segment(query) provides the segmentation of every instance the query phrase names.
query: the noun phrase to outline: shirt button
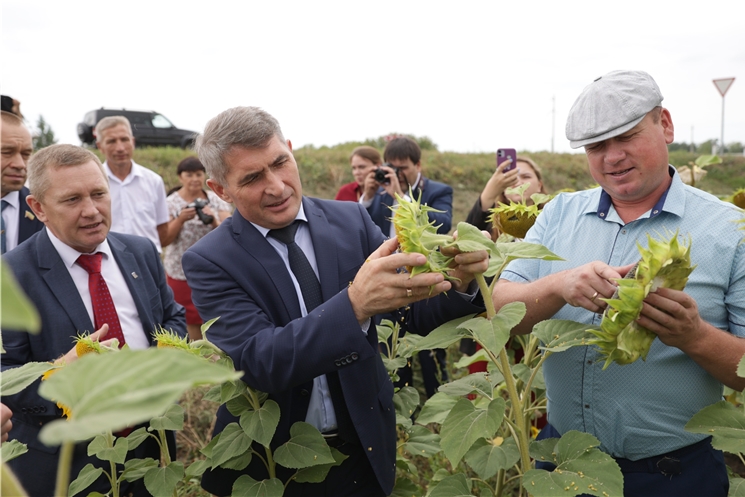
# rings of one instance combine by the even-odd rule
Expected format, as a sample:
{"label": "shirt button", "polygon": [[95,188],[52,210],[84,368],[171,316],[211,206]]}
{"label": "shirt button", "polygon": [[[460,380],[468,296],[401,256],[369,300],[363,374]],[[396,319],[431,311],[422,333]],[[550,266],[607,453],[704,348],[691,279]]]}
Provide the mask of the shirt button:
{"label": "shirt button", "polygon": [[306,397],[309,396],[310,393],[309,392],[307,389],[302,389],[300,393],[302,397]]}
{"label": "shirt button", "polygon": [[627,230],[626,232],[626,229],[623,229],[622,232],[622,234],[626,234]]}
{"label": "shirt button", "polygon": [[589,365],[590,365],[594,362],[592,360],[588,360],[587,363]]}
{"label": "shirt button", "polygon": [[590,405],[589,404],[585,404],[584,407],[585,408],[590,408]]}

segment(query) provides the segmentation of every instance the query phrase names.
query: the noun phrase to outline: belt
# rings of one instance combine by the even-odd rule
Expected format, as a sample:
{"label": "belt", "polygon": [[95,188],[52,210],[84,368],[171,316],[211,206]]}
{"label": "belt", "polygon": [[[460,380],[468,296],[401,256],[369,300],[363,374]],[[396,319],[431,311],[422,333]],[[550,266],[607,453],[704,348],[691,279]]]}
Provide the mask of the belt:
{"label": "belt", "polygon": [[340,437],[338,430],[336,430],[331,432],[321,433],[328,446],[334,448],[338,448],[348,443]]}
{"label": "belt", "polygon": [[681,458],[687,455],[700,451],[704,451],[710,447],[711,437],[707,438],[688,446],[663,454],[634,461],[623,458],[614,458],[623,473],[661,473],[666,476],[671,476],[681,474],[682,472]]}

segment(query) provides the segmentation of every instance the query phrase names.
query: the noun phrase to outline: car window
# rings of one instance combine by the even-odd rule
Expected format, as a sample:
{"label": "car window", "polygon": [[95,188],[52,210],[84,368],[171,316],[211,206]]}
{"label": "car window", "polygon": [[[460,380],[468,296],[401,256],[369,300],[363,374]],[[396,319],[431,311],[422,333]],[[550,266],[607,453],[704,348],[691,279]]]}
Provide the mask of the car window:
{"label": "car window", "polygon": [[173,127],[173,126],[168,119],[163,116],[159,114],[156,114],[152,119],[152,125],[157,128],[169,128]]}

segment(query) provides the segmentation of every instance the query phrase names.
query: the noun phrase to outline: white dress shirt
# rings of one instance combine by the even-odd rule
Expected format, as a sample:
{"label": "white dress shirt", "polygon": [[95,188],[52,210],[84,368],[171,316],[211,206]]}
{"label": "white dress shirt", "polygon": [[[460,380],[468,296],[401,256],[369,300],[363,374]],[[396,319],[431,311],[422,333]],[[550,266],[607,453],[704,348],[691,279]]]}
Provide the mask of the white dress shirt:
{"label": "white dress shirt", "polygon": [[[330,432],[338,428],[336,417],[326,375],[322,375],[314,378],[309,405],[305,421],[314,426],[323,433]],[[300,223],[295,236],[295,242],[302,250],[312,267],[318,279],[319,275],[313,244],[302,203],[296,219],[307,222]],[[306,317],[307,311],[299,284],[290,267],[287,245],[274,238],[267,236],[270,230],[252,223],[264,236],[281,257],[289,273],[295,287],[302,315]],[[363,330],[366,335],[369,322]]]}
{"label": "white dress shirt", "polygon": [[132,161],[132,167],[128,176],[123,181],[115,176],[105,161],[103,165],[109,180],[111,200],[111,231],[145,237],[153,241],[160,253],[162,251],[157,226],[168,222],[170,218],[167,205],[163,179],[156,173]]}
{"label": "white dress shirt", "polygon": [[5,227],[6,248],[6,252],[14,248],[18,245],[19,231],[20,199],[19,191],[13,191],[1,198],[8,204],[2,212],[2,215]]}
{"label": "white dress shirt", "polygon": [[[147,349],[151,344],[146,334],[155,330],[144,330],[136,306],[121,270],[114,257],[107,240],[103,241],[92,253],[100,252],[103,254],[101,266],[101,272],[114,302],[125,341],[131,349]],[[91,297],[88,283],[90,274],[76,262],[81,253],[59,240],[49,229],[45,228],[53,245],[67,268],[90,317],[91,323],[95,323]],[[88,332],[92,333],[98,330],[75,330],[70,334]]]}

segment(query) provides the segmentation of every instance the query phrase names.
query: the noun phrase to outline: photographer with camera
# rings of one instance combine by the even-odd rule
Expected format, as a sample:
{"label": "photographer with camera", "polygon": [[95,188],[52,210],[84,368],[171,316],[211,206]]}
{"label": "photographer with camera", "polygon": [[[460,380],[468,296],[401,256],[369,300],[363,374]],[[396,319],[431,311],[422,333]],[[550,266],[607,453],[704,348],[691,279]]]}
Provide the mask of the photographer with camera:
{"label": "photographer with camera", "polygon": [[181,186],[167,196],[167,201],[170,217],[167,234],[164,240],[165,250],[164,264],[167,276],[167,281],[174,293],[174,299],[186,309],[186,320],[189,337],[193,340],[202,338],[200,327],[202,320],[192,302],[190,289],[183,271],[181,261],[184,252],[201,238],[218,226],[225,219],[231,215],[231,206],[211,191],[205,191],[205,168],[197,157],[188,157],[180,162],[177,167],[177,172]]}
{"label": "photographer with camera", "polygon": [[[395,230],[391,218],[397,205],[394,194],[408,198],[410,188],[414,199],[419,199],[423,205],[427,205],[442,212],[429,212],[428,217],[437,227],[437,233],[446,234],[450,231],[452,223],[452,207],[453,189],[448,185],[428,179],[422,174],[420,146],[413,139],[401,136],[389,141],[384,151],[384,164],[368,173],[364,185],[364,193],[359,202],[365,206],[373,221],[388,237],[395,237]],[[420,351],[418,356],[427,397],[433,396],[440,384],[440,379],[445,383],[448,379],[445,349],[440,349]],[[400,379],[395,385],[399,387],[412,384],[413,374],[411,366],[407,365],[398,371]]]}

